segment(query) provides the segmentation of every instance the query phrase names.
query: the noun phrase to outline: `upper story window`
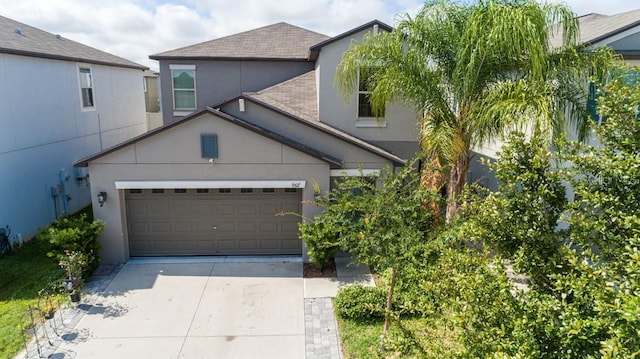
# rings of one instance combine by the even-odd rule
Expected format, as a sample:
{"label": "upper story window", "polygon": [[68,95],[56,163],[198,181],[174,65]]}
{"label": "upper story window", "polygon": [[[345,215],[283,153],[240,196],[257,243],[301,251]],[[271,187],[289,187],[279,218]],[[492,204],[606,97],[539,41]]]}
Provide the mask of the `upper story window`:
{"label": "upper story window", "polygon": [[[174,110],[179,111],[192,110],[196,109],[195,71],[195,65],[170,65],[172,80],[173,96]],[[177,115],[186,115],[190,112],[185,113],[173,113]]]}
{"label": "upper story window", "polygon": [[368,78],[366,69],[361,69],[359,73],[358,84],[358,108],[357,112],[358,118],[373,118],[375,117],[371,103],[370,98],[372,92],[367,89],[367,84]]}
{"label": "upper story window", "polygon": [[93,88],[94,88],[93,84],[91,68],[87,67],[79,67],[79,80],[81,93],[82,109],[85,110],[91,110],[95,108],[94,95]]}
{"label": "upper story window", "polygon": [[[377,119],[371,103],[371,91],[368,83],[372,72],[365,69],[360,69],[358,79],[357,117],[356,127],[386,127],[386,122],[378,118]],[[381,117],[384,117],[385,108],[383,109],[383,113]]]}

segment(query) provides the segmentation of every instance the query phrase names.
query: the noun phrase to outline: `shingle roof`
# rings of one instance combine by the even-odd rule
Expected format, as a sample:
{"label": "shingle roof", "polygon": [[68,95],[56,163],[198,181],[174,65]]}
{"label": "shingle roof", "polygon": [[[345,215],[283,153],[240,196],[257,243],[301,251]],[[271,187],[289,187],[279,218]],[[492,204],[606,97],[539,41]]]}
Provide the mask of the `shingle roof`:
{"label": "shingle roof", "polygon": [[[318,117],[317,106],[316,77],[314,70],[304,74],[255,93],[245,93],[241,96],[258,104],[278,112],[294,120],[296,120],[330,135],[355,145],[368,151],[388,159],[399,165],[403,165],[406,161],[392,153],[359,138],[333,127],[319,121]],[[234,99],[224,103],[235,101]]]}
{"label": "shingle roof", "polygon": [[0,16],[0,53],[5,53],[18,55],[97,64],[138,69],[145,70],[147,67],[125,59],[53,34],[2,16]]}
{"label": "shingle roof", "polygon": [[[640,25],[640,9],[613,15],[605,15],[593,13],[581,16],[577,18],[579,23],[580,33],[580,42],[588,45],[593,44],[632,28]],[[561,45],[562,37],[562,31],[553,33],[550,40],[553,47],[557,47]]]}
{"label": "shingle roof", "polygon": [[282,22],[236,34],[193,45],[157,54],[151,55],[150,58],[155,60],[180,58],[185,59],[238,59],[307,60],[310,47],[329,38],[328,36]]}
{"label": "shingle roof", "polygon": [[306,120],[318,122],[318,118],[316,88],[316,80],[315,71],[309,71],[309,72],[255,93],[248,93],[245,95],[259,100],[281,110]]}

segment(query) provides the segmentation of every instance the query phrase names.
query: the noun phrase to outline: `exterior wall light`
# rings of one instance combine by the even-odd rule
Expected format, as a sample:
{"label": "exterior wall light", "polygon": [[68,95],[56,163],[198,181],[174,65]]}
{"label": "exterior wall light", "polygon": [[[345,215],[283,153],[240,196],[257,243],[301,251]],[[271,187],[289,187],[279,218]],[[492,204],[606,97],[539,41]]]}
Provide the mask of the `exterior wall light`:
{"label": "exterior wall light", "polygon": [[100,205],[101,208],[106,201],[107,199],[107,193],[103,191],[102,191],[98,193],[97,198],[98,202]]}

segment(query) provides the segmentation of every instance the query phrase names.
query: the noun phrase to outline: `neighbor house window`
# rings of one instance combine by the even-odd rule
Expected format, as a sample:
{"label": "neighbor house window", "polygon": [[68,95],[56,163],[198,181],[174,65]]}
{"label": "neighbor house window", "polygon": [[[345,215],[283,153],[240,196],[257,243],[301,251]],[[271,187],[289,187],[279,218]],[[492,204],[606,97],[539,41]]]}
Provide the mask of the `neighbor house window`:
{"label": "neighbor house window", "polygon": [[174,110],[178,111],[191,110],[196,110],[195,72],[195,65],[170,65],[172,80]]}
{"label": "neighbor house window", "polygon": [[94,99],[93,86],[92,73],[90,68],[84,67],[79,67],[79,78],[81,93],[82,106],[83,110],[93,109],[95,106]]}

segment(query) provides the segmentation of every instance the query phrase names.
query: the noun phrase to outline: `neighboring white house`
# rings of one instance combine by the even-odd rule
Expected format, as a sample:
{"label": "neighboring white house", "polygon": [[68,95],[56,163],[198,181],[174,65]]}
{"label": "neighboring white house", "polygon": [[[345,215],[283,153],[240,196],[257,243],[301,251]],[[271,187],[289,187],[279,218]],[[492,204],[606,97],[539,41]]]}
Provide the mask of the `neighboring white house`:
{"label": "neighboring white house", "polygon": [[[605,15],[593,13],[578,17],[580,41],[591,48],[603,46],[610,46],[615,52],[623,57],[624,61],[631,65],[640,66],[640,9],[613,15]],[[496,140],[473,150],[477,153],[471,165],[469,176],[471,181],[478,181],[490,189],[497,189],[498,185],[494,176],[485,165],[480,164],[480,159],[494,160],[498,158],[497,153],[504,143],[500,140]],[[554,33],[551,39],[551,46],[560,46],[563,33]],[[590,105],[595,109],[596,104],[593,100]]]}
{"label": "neighboring white house", "polygon": [[73,161],[114,145],[146,131],[145,104],[143,86],[143,74],[144,66],[7,18],[0,16],[0,166],[2,173],[0,180],[0,227],[10,226],[14,239],[28,239],[62,214],[76,211],[91,203],[89,187],[91,180],[87,172],[73,167]]}

